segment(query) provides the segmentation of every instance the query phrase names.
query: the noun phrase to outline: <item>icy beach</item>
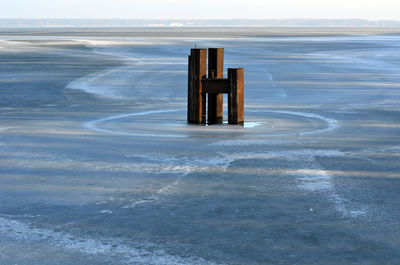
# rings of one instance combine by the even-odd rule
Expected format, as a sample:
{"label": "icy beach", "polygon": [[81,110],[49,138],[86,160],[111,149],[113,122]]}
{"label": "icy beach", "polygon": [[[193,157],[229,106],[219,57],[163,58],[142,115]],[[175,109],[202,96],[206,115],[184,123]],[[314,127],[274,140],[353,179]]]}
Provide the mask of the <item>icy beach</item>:
{"label": "icy beach", "polygon": [[[303,29],[150,29],[3,29],[0,34],[0,264],[295,264],[400,264],[400,94],[400,31],[340,29],[319,30]],[[187,56],[195,45],[199,47],[225,47],[225,68],[241,66],[245,68],[245,125],[198,126],[186,124]]]}

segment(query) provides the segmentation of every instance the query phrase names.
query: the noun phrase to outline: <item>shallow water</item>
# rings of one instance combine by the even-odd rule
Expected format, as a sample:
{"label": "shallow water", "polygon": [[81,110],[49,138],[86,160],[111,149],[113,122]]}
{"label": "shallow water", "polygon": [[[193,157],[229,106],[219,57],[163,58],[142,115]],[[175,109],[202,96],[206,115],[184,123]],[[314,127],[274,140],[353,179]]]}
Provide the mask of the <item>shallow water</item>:
{"label": "shallow water", "polygon": [[[399,263],[399,234],[400,158],[399,57],[396,53],[400,37],[396,35],[332,36],[251,36],[251,30],[243,37],[210,34],[199,39],[184,37],[185,31],[164,38],[154,31],[145,37],[126,36],[97,38],[78,33],[74,36],[55,36],[50,30],[42,36],[2,36],[0,43],[0,88],[2,96],[0,100],[0,263],[13,264],[298,264]],[[187,56],[195,43],[199,47],[225,47],[225,68],[245,67],[245,126],[216,125],[212,126],[186,125]]]}

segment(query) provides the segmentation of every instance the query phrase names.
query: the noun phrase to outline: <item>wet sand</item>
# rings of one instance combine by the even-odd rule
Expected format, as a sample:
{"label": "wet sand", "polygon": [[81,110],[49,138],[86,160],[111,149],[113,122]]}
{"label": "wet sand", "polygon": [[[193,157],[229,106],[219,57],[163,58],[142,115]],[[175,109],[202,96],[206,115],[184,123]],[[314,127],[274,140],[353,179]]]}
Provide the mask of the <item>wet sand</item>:
{"label": "wet sand", "polygon": [[[399,179],[400,127],[399,58],[396,54],[400,37],[396,31],[319,29],[283,29],[279,30],[243,29],[213,30],[107,29],[19,30],[2,29],[0,36],[0,263],[9,264],[352,264],[394,264],[399,262]],[[240,66],[245,67],[245,126],[195,126],[186,124],[187,56],[195,43],[201,47],[225,47],[226,68]]]}

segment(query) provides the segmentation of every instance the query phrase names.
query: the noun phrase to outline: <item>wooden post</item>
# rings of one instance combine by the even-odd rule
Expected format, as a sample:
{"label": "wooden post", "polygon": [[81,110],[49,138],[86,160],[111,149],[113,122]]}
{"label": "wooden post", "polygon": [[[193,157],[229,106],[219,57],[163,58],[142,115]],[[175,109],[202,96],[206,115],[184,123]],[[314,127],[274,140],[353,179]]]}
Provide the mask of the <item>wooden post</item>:
{"label": "wooden post", "polygon": [[188,82],[188,112],[187,119],[188,123],[200,124],[206,122],[205,111],[206,104],[205,103],[206,99],[202,92],[202,84],[201,80],[206,78],[207,54],[207,49],[191,49],[191,54],[189,57]]}
{"label": "wooden post", "polygon": [[228,124],[242,124],[244,121],[244,68],[238,68],[236,69],[228,69],[228,81],[229,79],[231,84],[230,86],[230,90],[228,94]]}
{"label": "wooden post", "polygon": [[[208,78],[210,79],[219,78],[223,78],[224,58],[224,48],[208,48]],[[223,123],[223,93],[208,93],[208,124]]]}
{"label": "wooden post", "polygon": [[187,122],[190,123],[194,123],[194,113],[193,107],[194,109],[193,102],[193,64],[192,57],[190,54],[188,57],[188,94],[187,113]]}
{"label": "wooden post", "polygon": [[223,94],[228,93],[228,124],[243,124],[244,120],[244,68],[228,69],[228,78],[223,78],[223,72],[224,48],[210,48],[208,51],[209,58],[208,71],[208,78],[206,78],[207,64],[207,49],[191,49],[191,53],[189,57],[188,78],[188,110],[187,119],[188,123],[199,124],[204,124],[207,122],[206,111],[206,98],[208,93],[208,124],[219,123],[223,121]]}

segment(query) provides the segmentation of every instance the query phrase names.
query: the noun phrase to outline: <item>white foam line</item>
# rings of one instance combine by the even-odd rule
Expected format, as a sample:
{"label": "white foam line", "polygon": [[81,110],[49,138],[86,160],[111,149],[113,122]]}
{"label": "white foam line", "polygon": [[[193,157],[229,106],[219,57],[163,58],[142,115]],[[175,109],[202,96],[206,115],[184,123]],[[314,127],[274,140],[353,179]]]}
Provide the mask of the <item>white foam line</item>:
{"label": "white foam line", "polygon": [[113,52],[115,53],[109,52],[107,52],[101,51],[97,49],[92,48],[92,51],[97,54],[104,55],[115,56],[113,57],[121,58],[129,60],[134,61],[134,59],[126,55],[119,53]]}
{"label": "white foam line", "polygon": [[292,111],[270,110],[249,110],[246,112],[265,112],[276,113],[285,114],[304,117],[308,118],[312,118],[321,120],[327,123],[327,127],[323,129],[321,129],[309,131],[294,133],[287,133],[272,135],[268,135],[268,137],[275,136],[282,136],[303,135],[307,135],[324,133],[338,128],[339,126],[337,120],[331,119],[318,114],[313,113],[297,112]]}
{"label": "white foam line", "polygon": [[307,135],[318,134],[334,130],[338,128],[339,126],[337,121],[314,113],[295,112],[291,111],[269,110],[247,110],[247,112],[251,112],[255,113],[260,112],[267,112],[285,114],[318,119],[323,121],[327,124],[326,128],[304,132],[292,133],[270,134],[265,136],[258,139],[234,140],[224,140],[215,142],[210,144],[216,146],[230,146],[234,145],[238,146],[255,145],[272,145],[295,144],[299,144],[304,143],[304,141],[298,140],[271,140],[270,137],[275,137],[303,135]]}
{"label": "white foam line", "polygon": [[1,107],[0,109],[3,110],[13,110],[16,108],[8,107]]}
{"label": "white foam line", "polygon": [[12,129],[17,128],[15,127],[0,127],[0,132]]}
{"label": "white foam line", "polygon": [[114,120],[130,117],[149,115],[156,114],[164,113],[168,113],[182,111],[182,109],[176,109],[174,110],[158,110],[135,113],[122,114],[108,117],[92,121],[86,122],[84,125],[85,128],[95,131],[105,133],[123,135],[132,136],[136,136],[159,137],[163,137],[182,138],[186,136],[180,135],[158,134],[136,133],[132,133],[115,131],[106,129],[98,128],[98,124]]}
{"label": "white foam line", "polygon": [[362,155],[369,155],[389,153],[400,153],[400,145],[396,145],[398,146],[392,146],[380,148],[376,148],[368,149],[361,150],[355,153]]}
{"label": "white foam line", "polygon": [[227,153],[220,153],[221,155],[236,159],[263,159],[280,158],[282,157],[286,159],[293,160],[300,160],[304,159],[309,160],[310,157],[347,157],[347,154],[343,152],[338,150],[306,149],[300,150],[278,151],[259,152]]}
{"label": "white foam line", "polygon": [[55,231],[50,229],[36,228],[22,222],[14,220],[8,218],[0,217],[0,232],[13,239],[19,241],[26,243],[33,242],[48,243],[49,245],[80,252],[91,255],[105,255],[111,259],[115,257],[122,258],[126,264],[171,265],[180,264],[187,265],[215,264],[201,258],[195,257],[182,258],[182,257],[171,255],[161,250],[148,250],[156,247],[150,244],[146,244],[147,249],[142,247],[138,248],[121,243],[119,238],[97,238],[80,237],[67,233]]}
{"label": "white foam line", "polygon": [[178,59],[173,58],[175,57],[169,58],[156,58],[144,59],[140,57],[136,57],[130,56],[127,54],[120,53],[116,52],[106,52],[93,49],[93,52],[98,54],[114,56],[115,57],[121,58],[135,63],[135,65],[186,65],[186,61]]}
{"label": "white foam line", "polygon": [[319,119],[327,123],[328,126],[326,128],[312,131],[301,132],[299,133],[295,133],[295,135],[301,135],[318,134],[327,132],[339,128],[338,123],[336,120],[328,118],[318,114],[312,113],[297,112],[289,111],[277,111],[271,110],[267,112],[286,114],[300,116],[304,117],[311,118]]}
{"label": "white foam line", "polygon": [[259,146],[262,145],[269,145],[274,146],[278,145],[291,144],[301,144],[305,143],[305,141],[297,140],[272,140],[268,139],[263,138],[259,139],[255,139],[237,140],[224,140],[212,143],[210,143],[210,145],[215,146],[246,146],[255,145]]}

